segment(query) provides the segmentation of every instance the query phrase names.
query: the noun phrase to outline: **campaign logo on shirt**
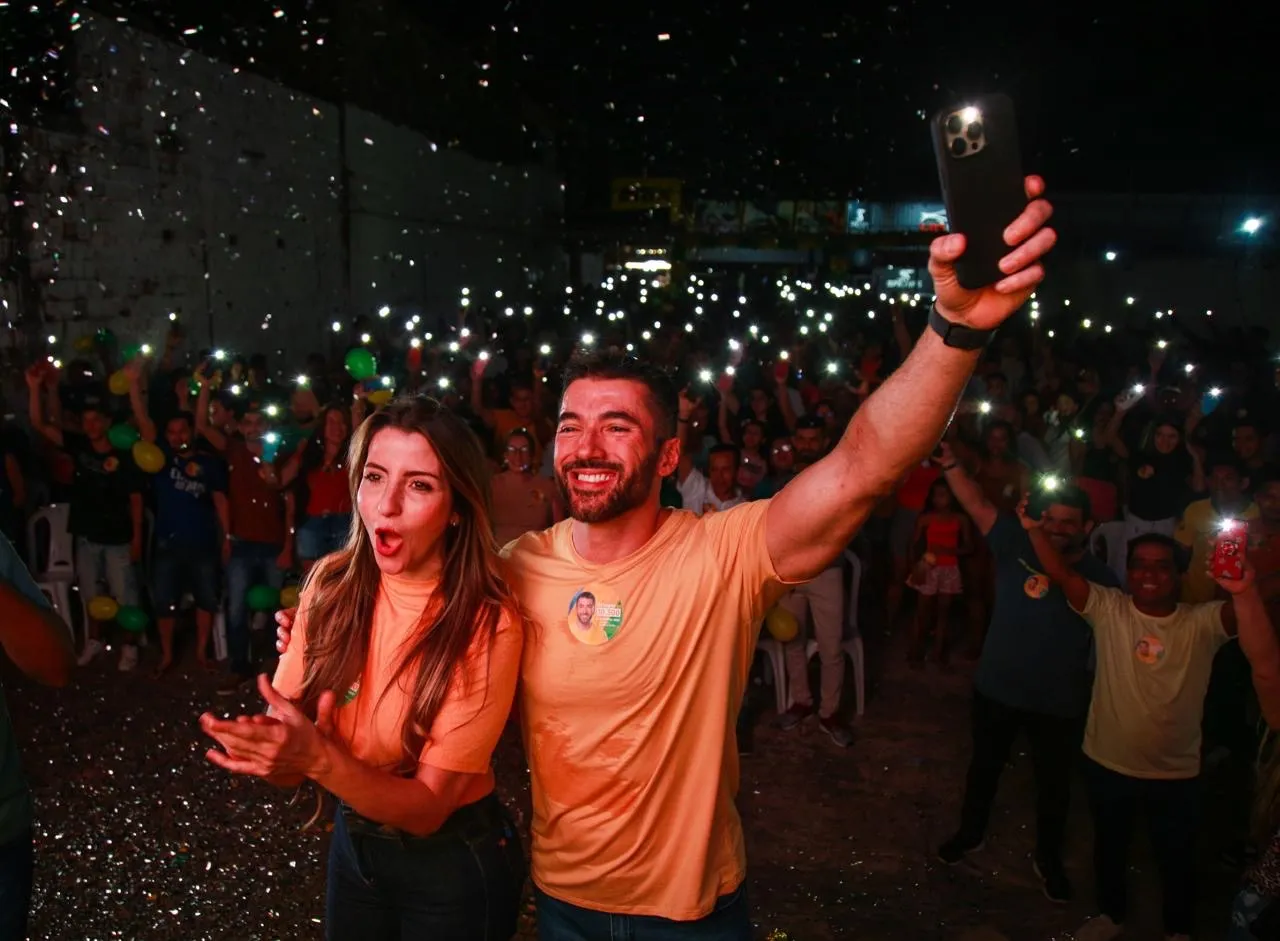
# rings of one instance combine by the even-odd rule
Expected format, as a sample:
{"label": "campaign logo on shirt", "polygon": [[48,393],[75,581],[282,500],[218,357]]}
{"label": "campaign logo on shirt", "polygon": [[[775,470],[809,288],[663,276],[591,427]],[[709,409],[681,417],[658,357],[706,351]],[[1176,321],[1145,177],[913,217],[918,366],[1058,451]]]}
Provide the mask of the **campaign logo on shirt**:
{"label": "campaign logo on shirt", "polygon": [[623,607],[621,601],[612,604],[599,601],[594,593],[585,589],[580,589],[574,595],[569,604],[567,621],[570,631],[576,639],[590,646],[602,645],[617,635],[623,623]]}
{"label": "campaign logo on shirt", "polygon": [[1038,600],[1042,599],[1048,595],[1051,586],[1050,581],[1046,575],[1036,573],[1029,576],[1024,583],[1024,591],[1027,596],[1033,599]]}
{"label": "campaign logo on shirt", "polygon": [[1140,638],[1135,645],[1135,655],[1140,662],[1150,665],[1158,663],[1165,655],[1165,647],[1159,638],[1148,634]]}
{"label": "campaign logo on shirt", "polygon": [[1140,467],[1136,473],[1139,478],[1145,480],[1152,478],[1155,473],[1154,467],[1148,464]]}
{"label": "campaign logo on shirt", "polygon": [[103,470],[108,473],[113,473],[119,468],[119,460],[113,455],[106,458],[102,463]]}
{"label": "campaign logo on shirt", "polygon": [[184,469],[185,475],[190,478],[195,478],[200,476],[202,472],[202,469],[199,462],[193,460],[187,462]]}

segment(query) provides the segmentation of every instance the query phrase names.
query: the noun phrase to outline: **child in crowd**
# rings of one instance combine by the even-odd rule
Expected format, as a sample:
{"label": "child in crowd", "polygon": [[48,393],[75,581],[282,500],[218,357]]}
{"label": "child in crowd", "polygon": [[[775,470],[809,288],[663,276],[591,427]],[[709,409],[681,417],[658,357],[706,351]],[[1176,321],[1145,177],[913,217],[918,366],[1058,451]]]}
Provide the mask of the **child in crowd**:
{"label": "child in crowd", "polygon": [[1152,532],[1129,541],[1127,560],[1128,593],[1091,582],[1069,567],[1041,530],[1041,521],[1027,515],[1025,499],[1018,512],[1048,577],[1061,587],[1069,602],[1094,630],[1098,665],[1084,738],[1085,773],[1095,833],[1094,860],[1099,912],[1074,935],[1080,941],[1108,941],[1121,935],[1127,907],[1127,865],[1129,845],[1139,805],[1146,811],[1157,868],[1162,878],[1164,931],[1168,941],[1190,938],[1196,885],[1194,850],[1200,803],[1199,782],[1203,708],[1215,653],[1238,632],[1244,639],[1272,630],[1250,567],[1243,579],[1215,579],[1233,601],[1191,604],[1179,603],[1182,549],[1173,538]]}
{"label": "child in crowd", "polygon": [[914,665],[922,664],[929,630],[934,629],[934,658],[943,665],[948,662],[947,629],[952,599],[961,595],[963,587],[958,557],[971,553],[973,544],[971,525],[945,480],[938,479],[930,486],[924,512],[918,517],[912,542],[912,572],[907,584],[920,594],[910,640],[908,659]]}

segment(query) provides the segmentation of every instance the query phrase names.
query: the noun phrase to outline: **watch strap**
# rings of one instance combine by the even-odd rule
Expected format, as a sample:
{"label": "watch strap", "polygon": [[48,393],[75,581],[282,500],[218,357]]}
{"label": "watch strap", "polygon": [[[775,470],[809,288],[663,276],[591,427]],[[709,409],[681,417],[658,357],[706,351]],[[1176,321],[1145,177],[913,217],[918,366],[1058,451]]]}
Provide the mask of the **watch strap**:
{"label": "watch strap", "polygon": [[994,330],[979,330],[947,320],[938,310],[935,304],[930,308],[928,324],[942,339],[945,345],[962,350],[981,350],[989,343],[995,332]]}

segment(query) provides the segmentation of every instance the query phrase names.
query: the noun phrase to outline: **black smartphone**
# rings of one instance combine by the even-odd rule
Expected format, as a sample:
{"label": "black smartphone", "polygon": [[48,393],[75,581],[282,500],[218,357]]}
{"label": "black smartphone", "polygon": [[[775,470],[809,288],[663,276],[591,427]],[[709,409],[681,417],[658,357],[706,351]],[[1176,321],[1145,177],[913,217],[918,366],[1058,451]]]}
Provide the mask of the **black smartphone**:
{"label": "black smartphone", "polygon": [[971,291],[994,283],[1004,277],[997,262],[1011,250],[1004,240],[1003,231],[1027,206],[1013,102],[1004,94],[990,94],[939,111],[930,123],[949,231],[966,235],[966,249],[955,265],[960,285]]}

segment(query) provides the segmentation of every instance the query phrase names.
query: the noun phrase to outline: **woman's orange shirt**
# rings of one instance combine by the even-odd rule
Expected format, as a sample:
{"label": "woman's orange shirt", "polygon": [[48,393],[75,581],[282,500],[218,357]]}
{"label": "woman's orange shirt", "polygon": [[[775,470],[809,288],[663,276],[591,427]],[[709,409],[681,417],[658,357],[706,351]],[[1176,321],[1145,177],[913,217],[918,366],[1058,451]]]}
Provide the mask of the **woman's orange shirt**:
{"label": "woman's orange shirt", "polygon": [[[424,611],[439,604],[438,581],[423,581],[383,574],[375,603],[370,647],[356,695],[343,705],[345,691],[335,690],[339,698],[336,730],[353,755],[372,766],[392,772],[403,764],[402,732],[411,704],[416,675],[412,669],[397,677],[401,660],[414,641]],[[463,662],[455,668],[448,693],[431,726],[417,763],[457,773],[491,774],[490,758],[508,719],[516,687],[523,645],[522,623],[510,613],[504,611],[495,636],[477,634]],[[288,651],[281,658],[272,684],[283,695],[296,701],[303,687],[307,633],[307,611],[314,596],[308,589],[301,598]]]}

